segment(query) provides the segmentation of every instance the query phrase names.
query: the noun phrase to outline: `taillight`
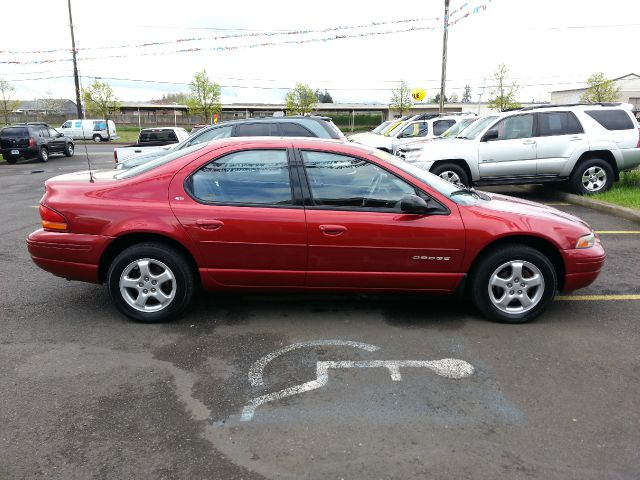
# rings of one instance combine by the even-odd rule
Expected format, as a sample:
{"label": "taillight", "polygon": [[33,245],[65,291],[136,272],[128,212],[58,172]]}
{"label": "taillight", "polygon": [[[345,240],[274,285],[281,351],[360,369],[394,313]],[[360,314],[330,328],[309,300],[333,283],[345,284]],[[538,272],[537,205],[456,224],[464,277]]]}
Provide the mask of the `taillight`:
{"label": "taillight", "polygon": [[50,207],[40,204],[39,209],[39,213],[41,217],[42,226],[45,230],[63,232],[68,230],[68,224],[66,218],[61,214],[55,210]]}
{"label": "taillight", "polygon": [[29,140],[28,147],[35,147],[35,139],[32,137],[30,137]]}

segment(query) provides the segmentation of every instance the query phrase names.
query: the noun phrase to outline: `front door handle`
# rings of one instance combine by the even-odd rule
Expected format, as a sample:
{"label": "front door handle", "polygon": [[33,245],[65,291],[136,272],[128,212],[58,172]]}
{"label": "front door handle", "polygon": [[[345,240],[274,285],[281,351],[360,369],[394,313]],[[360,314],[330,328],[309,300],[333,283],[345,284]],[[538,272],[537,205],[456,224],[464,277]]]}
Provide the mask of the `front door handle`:
{"label": "front door handle", "polygon": [[209,219],[198,219],[197,221],[196,219],[196,224],[201,228],[207,230],[216,230],[224,226],[224,222],[219,220]]}
{"label": "front door handle", "polygon": [[339,225],[320,225],[319,228],[322,233],[329,236],[337,236],[347,232],[347,228],[345,226]]}
{"label": "front door handle", "polygon": [[569,140],[572,141],[577,141],[582,140],[582,138],[578,136],[573,136],[569,137]]}
{"label": "front door handle", "polygon": [[522,142],[524,146],[525,145],[531,145],[537,143],[533,140],[526,140]]}

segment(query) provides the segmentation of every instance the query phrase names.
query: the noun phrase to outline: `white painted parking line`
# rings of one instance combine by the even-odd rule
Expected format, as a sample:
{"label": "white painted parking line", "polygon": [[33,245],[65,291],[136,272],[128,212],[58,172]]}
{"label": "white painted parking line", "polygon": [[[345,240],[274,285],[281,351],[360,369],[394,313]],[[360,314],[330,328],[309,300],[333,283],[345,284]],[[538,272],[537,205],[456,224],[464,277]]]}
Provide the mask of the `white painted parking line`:
{"label": "white painted parking line", "polygon": [[622,294],[618,295],[576,295],[556,296],[555,299],[562,301],[611,301],[634,300],[640,300],[640,295],[636,294]]}
{"label": "white painted parking line", "polygon": [[603,234],[640,234],[640,230],[618,230],[604,231],[596,230],[597,233],[602,235]]}
{"label": "white painted parking line", "polygon": [[571,205],[570,203],[556,202],[545,202],[544,205],[551,206],[567,206]]}
{"label": "white painted parking line", "polygon": [[[357,361],[320,361],[316,363],[316,379],[308,382],[254,398],[242,410],[241,421],[249,421],[253,418],[256,408],[263,404],[309,391],[315,390],[327,385],[329,378],[327,372],[331,369],[368,368],[385,368],[389,371],[392,381],[402,381],[400,368],[426,368],[445,378],[452,379],[461,379],[471,376],[475,370],[471,364],[463,360],[448,358],[438,360],[379,360]],[[308,346],[329,345],[344,345],[355,346],[369,351],[378,350],[379,347],[355,342],[335,340],[319,340],[290,345],[262,358],[252,366],[249,376],[252,385],[263,385],[262,378],[262,372],[267,363],[283,353]]]}

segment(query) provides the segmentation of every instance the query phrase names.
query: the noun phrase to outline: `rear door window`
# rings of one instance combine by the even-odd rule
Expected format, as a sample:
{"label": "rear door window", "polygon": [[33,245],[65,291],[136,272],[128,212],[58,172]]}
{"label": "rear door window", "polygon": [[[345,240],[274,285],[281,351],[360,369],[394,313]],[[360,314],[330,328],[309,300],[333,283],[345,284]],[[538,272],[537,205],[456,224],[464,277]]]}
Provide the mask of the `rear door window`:
{"label": "rear door window", "polygon": [[225,126],[227,127],[212,128],[212,129],[201,132],[196,136],[187,142],[185,146],[189,146],[207,142],[217,139],[227,138],[231,136],[232,126]]}
{"label": "rear door window", "polygon": [[550,136],[576,134],[583,133],[583,129],[575,115],[571,112],[546,112],[538,114],[538,136]]}
{"label": "rear door window", "polygon": [[455,120],[438,120],[433,123],[433,132],[435,136],[439,136],[441,135],[452,126],[456,123]]}
{"label": "rear door window", "polygon": [[634,124],[629,115],[626,111],[619,109],[612,109],[610,110],[588,110],[584,112],[594,119],[607,130],[626,130],[634,128]]}
{"label": "rear door window", "polygon": [[281,135],[288,137],[316,137],[313,133],[304,127],[300,125],[293,123],[280,123],[280,127]]}
{"label": "rear door window", "polygon": [[235,136],[279,136],[278,130],[276,125],[272,123],[260,122],[262,123],[255,123],[236,125]]}

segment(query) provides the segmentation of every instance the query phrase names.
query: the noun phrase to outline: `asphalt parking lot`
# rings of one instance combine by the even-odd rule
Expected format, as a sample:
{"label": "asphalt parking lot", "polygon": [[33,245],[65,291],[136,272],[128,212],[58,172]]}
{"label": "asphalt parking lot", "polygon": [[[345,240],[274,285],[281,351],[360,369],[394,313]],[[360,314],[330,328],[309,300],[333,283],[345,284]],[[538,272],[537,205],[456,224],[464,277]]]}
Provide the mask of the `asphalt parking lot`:
{"label": "asphalt parking lot", "polygon": [[[0,285],[2,292],[0,351],[0,479],[82,479],[141,478],[166,479],[410,479],[640,479],[640,339],[639,224],[554,200],[552,189],[502,189],[579,215],[600,232],[608,257],[603,272],[593,286],[559,298],[543,316],[531,324],[513,326],[487,322],[469,304],[446,298],[258,295],[252,296],[202,294],[180,321],[158,325],[135,324],[120,315],[110,303],[104,287],[65,281],[38,269],[30,259],[23,239],[40,224],[37,209],[44,180],[58,174],[86,168],[85,146],[78,146],[74,158],[52,157],[49,162],[0,163],[1,218]],[[87,145],[93,168],[113,168],[112,145]]]}

